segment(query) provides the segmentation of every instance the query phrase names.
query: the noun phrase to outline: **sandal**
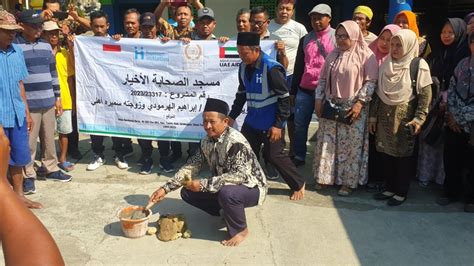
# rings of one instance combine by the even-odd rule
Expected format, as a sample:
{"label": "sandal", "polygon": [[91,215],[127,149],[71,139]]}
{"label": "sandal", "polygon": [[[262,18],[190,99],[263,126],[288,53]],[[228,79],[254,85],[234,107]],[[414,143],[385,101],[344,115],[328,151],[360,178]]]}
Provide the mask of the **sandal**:
{"label": "sandal", "polygon": [[346,186],[342,186],[338,192],[338,195],[341,196],[348,196],[352,194],[352,189]]}
{"label": "sandal", "polygon": [[62,163],[57,164],[59,165],[57,166],[64,171],[66,172],[70,172],[70,171],[74,170],[74,164],[69,162],[70,161],[66,161]]}

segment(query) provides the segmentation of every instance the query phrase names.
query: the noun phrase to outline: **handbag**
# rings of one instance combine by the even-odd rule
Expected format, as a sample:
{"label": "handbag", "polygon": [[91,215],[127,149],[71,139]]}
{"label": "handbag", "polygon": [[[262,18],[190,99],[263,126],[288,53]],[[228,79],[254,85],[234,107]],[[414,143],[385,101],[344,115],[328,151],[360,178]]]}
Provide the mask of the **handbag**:
{"label": "handbag", "polygon": [[433,108],[429,113],[425,122],[422,127],[422,132],[421,130],[420,138],[426,143],[432,146],[436,146],[442,141],[443,137],[443,131],[445,120],[444,115],[439,111],[439,107],[440,101],[438,101]]}
{"label": "handbag", "polygon": [[[346,117],[350,109],[351,108],[343,108],[342,106],[335,104],[331,103],[330,100],[326,99],[324,101],[321,117],[322,118],[346,124],[347,125],[351,125],[353,122],[351,118],[352,117]],[[332,90],[331,85],[332,73],[331,75],[333,65],[331,65],[331,69],[329,71],[329,82],[330,90]]]}
{"label": "handbag", "polygon": [[[421,140],[422,140],[429,145],[433,146],[437,146],[441,142],[443,138],[444,126],[445,119],[444,114],[440,112],[440,105],[441,99],[439,96],[433,107],[429,112],[425,122],[424,122],[420,136]],[[419,66],[421,58],[417,57],[410,62],[410,77],[412,81],[412,86],[413,94],[416,95],[416,88]],[[440,83],[437,77],[432,77],[432,93],[438,94]]]}
{"label": "handbag", "polygon": [[353,123],[351,117],[346,117],[346,116],[350,109],[346,109],[341,106],[336,105],[325,99],[324,103],[321,118],[331,120],[349,125]]}

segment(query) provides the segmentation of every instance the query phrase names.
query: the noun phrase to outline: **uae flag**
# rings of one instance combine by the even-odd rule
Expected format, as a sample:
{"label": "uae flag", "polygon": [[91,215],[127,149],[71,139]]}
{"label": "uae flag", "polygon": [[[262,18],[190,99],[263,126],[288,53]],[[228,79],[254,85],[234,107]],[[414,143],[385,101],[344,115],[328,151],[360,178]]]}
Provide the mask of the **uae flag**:
{"label": "uae flag", "polygon": [[220,58],[239,58],[238,51],[237,52],[237,47],[220,47],[219,59]]}

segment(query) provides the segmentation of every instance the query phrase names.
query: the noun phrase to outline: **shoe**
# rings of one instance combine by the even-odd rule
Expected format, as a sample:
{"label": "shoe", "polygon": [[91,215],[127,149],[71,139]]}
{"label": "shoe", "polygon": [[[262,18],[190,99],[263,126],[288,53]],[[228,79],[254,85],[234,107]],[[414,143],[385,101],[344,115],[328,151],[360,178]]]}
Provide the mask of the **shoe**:
{"label": "shoe", "polygon": [[105,161],[101,156],[95,155],[93,160],[89,163],[86,169],[86,170],[90,171],[94,171],[95,170],[101,166],[105,163]]}
{"label": "shoe", "polygon": [[441,196],[437,198],[436,203],[441,206],[445,206],[455,202],[458,200],[451,198],[449,198],[449,197],[445,195],[441,195]]}
{"label": "shoe", "polygon": [[348,187],[344,186],[342,186],[338,192],[338,195],[341,196],[348,196],[352,194],[352,189]]}
{"label": "shoe", "polygon": [[115,156],[114,157],[114,161],[116,165],[119,169],[127,169],[129,167],[127,162],[125,161],[123,157]]}
{"label": "shoe", "polygon": [[265,167],[266,172],[268,181],[269,180],[278,180],[279,178],[279,174],[278,172],[271,163],[267,163]]}
{"label": "shoe", "polygon": [[406,197],[401,197],[396,195],[392,197],[387,201],[387,205],[390,206],[398,206],[402,204],[402,203],[406,201]]}
{"label": "shoe", "polygon": [[305,161],[294,158],[292,160],[293,164],[297,167],[303,166],[305,165]]}
{"label": "shoe", "polygon": [[62,182],[69,182],[72,178],[72,176],[64,173],[60,171],[56,171],[51,173],[46,176],[47,179],[50,180]]}
{"label": "shoe", "polygon": [[151,171],[153,167],[153,162],[151,158],[149,159],[145,159],[140,171],[140,174],[144,175],[148,175],[151,174]]}
{"label": "shoe", "polygon": [[23,192],[25,195],[29,195],[34,194],[36,193],[35,184],[35,179],[33,178],[24,178],[23,183]]}
{"label": "shoe", "polygon": [[464,207],[464,211],[468,213],[474,213],[474,203],[466,203]]}
{"label": "shoe", "polygon": [[165,159],[161,159],[163,160],[160,160],[160,165],[159,165],[165,173],[170,173],[175,171],[175,170],[171,162]]}
{"label": "shoe", "polygon": [[383,192],[379,192],[381,193],[374,194],[373,198],[376,200],[387,200],[393,197],[395,194],[391,192],[385,191]]}
{"label": "shoe", "polygon": [[74,164],[69,162],[70,161],[66,161],[62,163],[57,164],[59,165],[57,166],[62,170],[66,172],[70,172],[70,171],[74,170]]}
{"label": "shoe", "polygon": [[146,158],[142,156],[141,155],[140,159],[135,163],[140,166],[144,164],[146,160]]}
{"label": "shoe", "polygon": [[133,147],[132,149],[128,149],[123,151],[123,157],[126,158],[133,156],[134,152],[133,151]]}

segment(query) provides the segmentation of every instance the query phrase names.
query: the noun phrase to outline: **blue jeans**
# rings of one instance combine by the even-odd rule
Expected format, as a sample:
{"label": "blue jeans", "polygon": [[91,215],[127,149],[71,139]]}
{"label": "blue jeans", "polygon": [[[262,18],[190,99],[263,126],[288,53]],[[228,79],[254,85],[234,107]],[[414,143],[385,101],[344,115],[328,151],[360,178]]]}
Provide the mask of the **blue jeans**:
{"label": "blue jeans", "polygon": [[314,110],[314,105],[315,101],[314,96],[314,92],[310,94],[301,91],[301,89],[298,89],[295,102],[296,109],[295,110],[295,116],[294,120],[295,126],[294,139],[293,150],[294,148],[295,159],[305,161],[306,154],[307,150],[306,144],[308,137],[308,131],[309,125],[311,121]]}

